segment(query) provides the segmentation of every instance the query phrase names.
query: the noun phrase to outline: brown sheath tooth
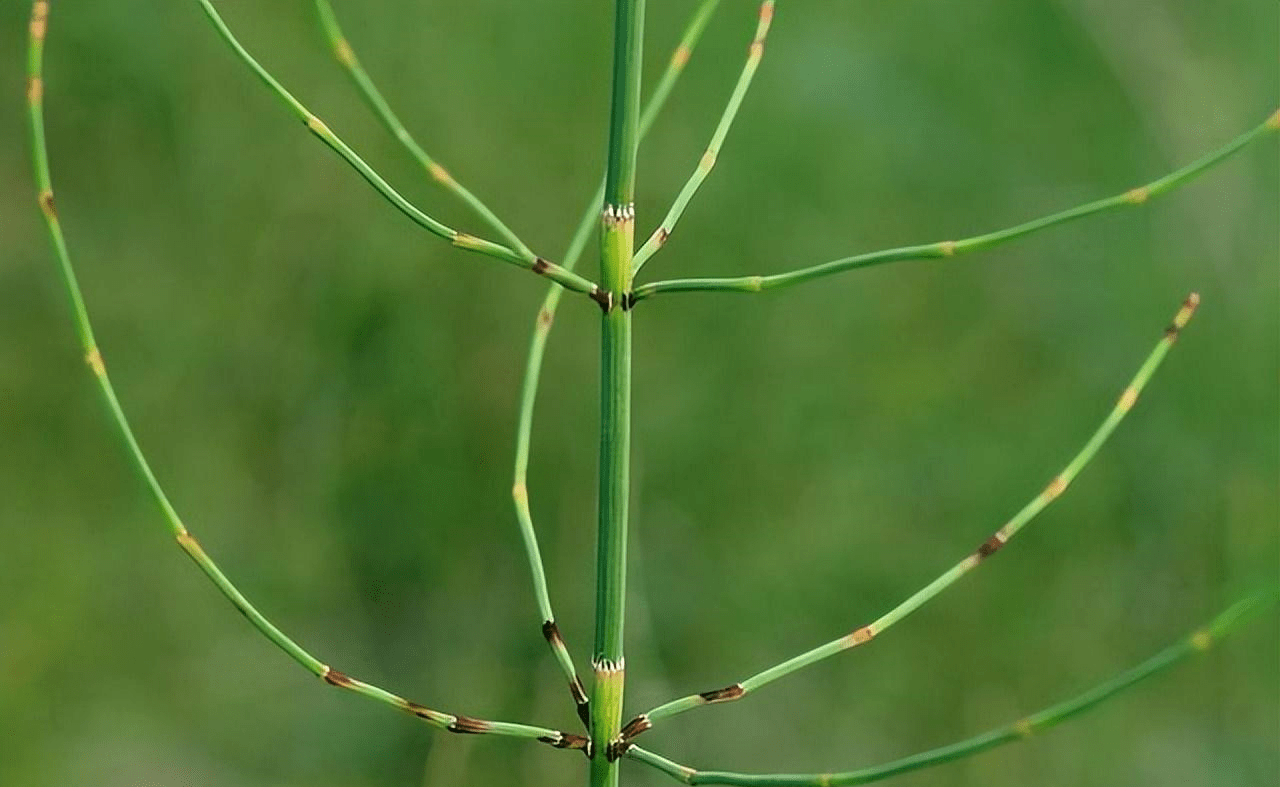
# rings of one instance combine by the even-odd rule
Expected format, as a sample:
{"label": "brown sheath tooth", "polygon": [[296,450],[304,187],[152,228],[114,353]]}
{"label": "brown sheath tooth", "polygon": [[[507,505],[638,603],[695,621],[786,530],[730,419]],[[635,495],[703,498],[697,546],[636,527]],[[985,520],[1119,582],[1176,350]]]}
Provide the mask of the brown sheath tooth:
{"label": "brown sheath tooth", "polygon": [[660,228],[656,234],[656,245],[660,248],[665,244],[670,236],[670,232],[664,228]]}
{"label": "brown sheath tooth", "polygon": [[542,275],[546,273],[546,271],[550,269],[551,263],[546,259],[539,257],[537,257],[532,266],[532,271],[536,274]]}
{"label": "brown sheath tooth", "polygon": [[544,308],[539,311],[536,321],[538,326],[545,330],[550,328],[554,319],[554,314],[549,310]]}
{"label": "brown sheath tooth", "polygon": [[339,671],[327,668],[323,676],[324,680],[331,685],[343,688],[350,688],[353,682],[350,677]]}
{"label": "brown sheath tooth", "polygon": [[603,312],[607,314],[613,308],[613,293],[603,290],[597,286],[589,293],[589,297],[599,304]]}
{"label": "brown sheath tooth", "polygon": [[582,750],[585,754],[589,748],[590,741],[587,737],[583,736],[560,732],[557,737],[543,736],[538,738],[539,741],[558,749]]}
{"label": "brown sheath tooth", "polygon": [[976,550],[979,558],[984,559],[992,555],[1000,549],[1006,543],[997,533],[988,539]]}
{"label": "brown sheath tooth", "polygon": [[52,190],[47,189],[40,192],[38,196],[38,201],[42,211],[50,220],[57,220],[57,213],[54,201],[54,196]]}
{"label": "brown sheath tooth", "polygon": [[652,724],[647,715],[641,714],[630,721],[622,728],[619,734],[620,738],[625,741],[629,741],[652,728]]}
{"label": "brown sheath tooth", "polygon": [[727,687],[702,693],[698,695],[708,704],[732,701],[744,696],[746,692],[739,682]]}
{"label": "brown sheath tooth", "polygon": [[545,639],[553,646],[564,644],[556,623],[552,620],[547,620],[542,625],[542,632]]}
{"label": "brown sheath tooth", "polygon": [[417,717],[427,719],[431,717],[431,711],[427,708],[415,702],[410,701],[406,701],[404,708]]}
{"label": "brown sheath tooth", "polygon": [[482,720],[464,716],[456,716],[454,721],[448,725],[447,729],[452,732],[463,734],[481,734],[488,733],[491,728],[488,722]]}
{"label": "brown sheath tooth", "polygon": [[634,745],[629,742],[621,739],[616,739],[608,744],[606,748],[606,757],[608,761],[612,762],[619,759]]}

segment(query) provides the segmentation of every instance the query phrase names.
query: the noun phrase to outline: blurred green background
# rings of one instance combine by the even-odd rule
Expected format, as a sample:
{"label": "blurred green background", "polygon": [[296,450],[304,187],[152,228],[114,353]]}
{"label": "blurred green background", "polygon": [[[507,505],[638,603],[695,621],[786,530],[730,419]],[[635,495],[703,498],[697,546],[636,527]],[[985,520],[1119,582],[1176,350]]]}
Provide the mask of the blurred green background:
{"label": "blurred green background", "polygon": [[[779,682],[748,701],[692,714],[651,733],[646,745],[695,766],[761,770],[850,769],[965,737],[1071,695],[1164,646],[1279,572],[1277,148],[1273,137],[1172,196],[958,261],[886,266],[763,297],[678,295],[647,302],[636,314],[635,481],[627,711],[730,682],[868,621],[958,559],[1044,485],[1096,426],[1189,289],[1203,293],[1202,310],[1130,419],[1070,491],[998,559],[875,643]],[[194,3],[64,0],[53,5],[45,92],[58,205],[109,367],[144,447],[193,532],[263,611],[329,664],[441,709],[575,729],[575,717],[539,628],[508,495],[517,395],[541,281],[449,247],[395,213],[284,112],[217,39]],[[0,720],[0,784],[123,787],[583,784],[579,756],[508,740],[443,735],[375,703],[324,688],[252,631],[177,549],[126,462],[85,373],[33,199],[22,99],[27,3],[0,6],[0,240]],[[712,176],[646,277],[771,272],[880,247],[974,234],[1132,187],[1176,167],[1257,123],[1277,106],[1277,4],[1265,0],[861,2],[781,2],[763,67]],[[608,2],[337,2],[354,47],[422,143],[544,255],[557,257],[602,168],[611,7]],[[1272,785],[1280,768],[1280,634],[1273,614],[1209,654],[1042,738],[894,782],[899,785]],[[587,665],[593,607],[598,311],[583,298],[563,305],[549,352],[535,430],[531,493],[561,627],[581,667]],[[322,44],[309,2],[218,4],[248,47],[314,110],[429,212],[469,230],[472,217],[429,183],[370,116]],[[756,4],[727,0],[641,156],[639,228],[651,229],[699,157],[741,64]],[[652,2],[647,73],[657,76],[693,3]],[[625,785],[665,785],[665,777],[633,765]]]}

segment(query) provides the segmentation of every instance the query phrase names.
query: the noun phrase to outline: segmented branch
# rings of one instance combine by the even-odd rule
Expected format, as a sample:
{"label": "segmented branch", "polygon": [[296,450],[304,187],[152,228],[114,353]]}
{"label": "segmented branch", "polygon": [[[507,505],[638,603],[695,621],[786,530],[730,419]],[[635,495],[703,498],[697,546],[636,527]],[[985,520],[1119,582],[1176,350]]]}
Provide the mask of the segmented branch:
{"label": "segmented branch", "polygon": [[867,643],[938,595],[998,551],[1030,521],[1064,492],[1079,473],[1093,458],[1131,409],[1198,306],[1199,296],[1193,292],[1182,304],[1165,333],[1145,360],[1108,415],[1084,446],[1066,466],[1042,491],[969,555],[924,587],[874,621],[843,636],[792,658],[728,687],[686,696],[661,705],[639,716],[628,725],[633,738],[651,727],[659,720],[703,706],[736,700],[778,679],[836,654]]}
{"label": "segmented branch", "polygon": [[425,213],[406,199],[322,121],[290,93],[243,47],[209,0],[197,0],[218,34],[234,53],[311,132],[352,167],[384,198],[421,227],[461,248],[501,260],[545,277],[567,289],[591,296],[600,289],[591,281],[543,258],[456,230]]}
{"label": "segmented branch", "polygon": [[963,759],[1008,744],[1023,741],[1096,707],[1142,681],[1204,651],[1235,630],[1242,623],[1268,609],[1280,599],[1280,589],[1274,589],[1237,602],[1200,629],[1143,662],[1073,698],[1025,717],[1013,723],[956,743],[916,754],[878,766],[847,772],[819,774],[752,774],[723,771],[699,771],[633,745],[626,750],[625,755],[652,767],[687,785],[753,785],[759,787],[834,787],[865,784]]}
{"label": "segmented branch", "polygon": [[522,257],[529,259],[537,257],[520,238],[478,197],[454,178],[451,174],[422,148],[401,121],[361,63],[344,33],[328,0],[315,0],[315,6],[321,27],[337,61],[348,73],[375,115],[436,183],[455,195],[485,221]]}
{"label": "segmented branch", "polygon": [[730,98],[714,131],[710,142],[693,173],[679,194],[660,225],[635,254],[632,265],[633,274],[638,272],[649,258],[665,244],[680,217],[699,188],[714,167],[722,146],[750,86],[763,55],[765,42],[774,14],[774,0],[765,0],[759,7],[759,21],[752,41],[748,48],[748,57]]}
{"label": "segmented branch", "polygon": [[70,302],[73,319],[83,350],[85,361],[109,413],[112,425],[124,444],[130,462],[141,477],[178,544],[223,595],[264,636],[304,668],[327,683],[406,711],[435,727],[455,733],[488,734],[535,739],[557,748],[587,749],[586,738],[543,727],[481,719],[434,710],[333,669],[297,644],[264,616],[228,578],[187,529],[158,480],[144,454],[114,390],[81,293],[55,207],[45,133],[43,102],[43,47],[47,31],[49,7],[47,0],[37,0],[33,5],[29,31],[27,102],[38,203],[47,227],[64,290]]}
{"label": "segmented branch", "polygon": [[1152,182],[1111,197],[1084,204],[1061,212],[1034,219],[1012,227],[968,238],[869,252],[779,274],[724,278],[697,278],[662,280],[635,287],[630,300],[632,304],[661,293],[706,292],[755,293],[798,285],[850,270],[901,261],[949,258],[991,248],[1053,226],[1114,209],[1145,204],[1152,198],[1176,189],[1225,160],[1251,143],[1280,128],[1280,109],[1264,122],[1239,136],[1224,146],[1181,168]]}

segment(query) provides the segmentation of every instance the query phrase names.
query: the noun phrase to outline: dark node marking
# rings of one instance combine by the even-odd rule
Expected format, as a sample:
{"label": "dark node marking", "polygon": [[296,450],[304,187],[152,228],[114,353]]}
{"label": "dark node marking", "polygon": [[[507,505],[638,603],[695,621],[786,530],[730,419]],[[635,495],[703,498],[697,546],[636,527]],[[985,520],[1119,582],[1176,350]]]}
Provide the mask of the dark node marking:
{"label": "dark node marking", "polygon": [[590,739],[584,736],[570,734],[561,732],[558,737],[543,736],[538,738],[539,741],[558,749],[582,750],[584,754],[589,750]]}
{"label": "dark node marking", "polygon": [[670,236],[670,232],[664,228],[660,228],[657,233],[656,243],[659,248],[664,245]]}
{"label": "dark node marking", "polygon": [[348,676],[336,670],[328,669],[323,676],[324,680],[331,685],[344,688],[350,688],[353,683],[352,679]]}
{"label": "dark node marking", "polygon": [[597,286],[589,293],[589,297],[599,304],[603,312],[607,314],[611,309],[613,305],[613,298],[612,293],[603,290]]}
{"label": "dark node marking", "polygon": [[627,292],[622,295],[621,302],[621,308],[625,311],[629,311],[635,305],[636,301],[635,296],[633,292]]}
{"label": "dark node marking", "polygon": [[629,741],[652,728],[652,723],[646,715],[642,714],[628,722],[621,730],[619,734],[621,739],[625,741]]}
{"label": "dark node marking", "polygon": [[464,716],[457,716],[454,721],[447,728],[449,731],[462,734],[481,734],[488,733],[491,729],[489,723],[482,720]]}
{"label": "dark node marking", "polygon": [[708,703],[712,703],[725,702],[735,700],[745,695],[746,692],[740,684],[736,683],[727,687],[698,694],[702,699]]}
{"label": "dark node marking", "polygon": [[[571,686],[571,692],[573,692],[576,705],[577,714],[585,727],[590,728],[590,704],[583,691],[580,681],[575,681]],[[581,697],[579,700],[579,692],[583,692]]]}
{"label": "dark node marking", "polygon": [[539,310],[537,317],[537,324],[544,328],[549,328],[553,322],[554,316],[550,310],[546,309]]}
{"label": "dark node marking", "polygon": [[1165,329],[1164,336],[1171,340],[1176,340],[1180,331],[1179,327],[1175,324],[1171,324]]}
{"label": "dark node marking", "polygon": [[39,195],[39,199],[42,209],[52,218],[57,218],[57,213],[54,201],[54,197],[52,191],[46,190]]}
{"label": "dark node marking", "polygon": [[1006,543],[1000,539],[998,535],[993,535],[978,548],[977,553],[980,558],[984,559],[992,555],[996,552]]}
{"label": "dark node marking", "polygon": [[606,758],[610,763],[619,759],[634,745],[629,742],[624,740],[619,739],[609,743],[606,749]]}
{"label": "dark node marking", "polygon": [[407,701],[405,704],[405,709],[417,717],[430,720],[432,713],[428,708],[415,702]]}
{"label": "dark node marking", "polygon": [[552,620],[547,620],[542,625],[542,632],[545,639],[553,646],[558,643],[563,646],[563,640],[561,636],[556,623]]}
{"label": "dark node marking", "polygon": [[537,257],[532,266],[532,271],[535,273],[540,275],[545,274],[552,264],[545,258]]}

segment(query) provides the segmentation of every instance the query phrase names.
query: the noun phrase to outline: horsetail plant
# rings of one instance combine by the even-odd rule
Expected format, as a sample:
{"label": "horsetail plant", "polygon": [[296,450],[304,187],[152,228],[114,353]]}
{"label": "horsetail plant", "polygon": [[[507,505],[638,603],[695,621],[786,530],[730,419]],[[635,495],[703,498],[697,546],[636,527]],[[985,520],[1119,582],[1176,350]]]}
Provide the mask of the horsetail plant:
{"label": "horsetail plant", "polygon": [[[650,237],[636,249],[634,202],[637,146],[656,119],[720,2],[701,0],[643,111],[640,98],[644,0],[616,0],[608,156],[602,185],[588,206],[559,265],[534,252],[485,203],[437,162],[410,134],[358,59],[328,0],[314,0],[321,29],[334,55],[382,123],[435,182],[471,209],[501,240],[492,241],[451,228],[410,202],[281,84],[239,42],[209,0],[196,0],[220,38],[296,119],[355,170],[381,196],[423,229],[461,248],[528,270],[551,281],[535,319],[520,400],[512,498],[533,582],[542,631],[566,680],[584,730],[574,732],[527,724],[485,720],[430,708],[335,670],[278,629],[232,583],[186,528],[144,455],[113,388],[74,271],[55,207],[44,128],[42,60],[50,3],[35,0],[30,21],[27,94],[37,195],[86,362],[128,455],[180,547],[258,631],[308,671],[329,684],[386,703],[450,732],[530,738],[557,748],[581,750],[589,760],[590,787],[616,786],[622,759],[642,763],[686,784],[777,785],[859,785],[960,759],[1031,736],[1094,707],[1140,681],[1205,650],[1248,618],[1280,600],[1275,588],[1237,602],[1201,628],[1151,658],[1076,697],[979,736],[871,768],[830,774],[753,774],[696,770],[639,747],[635,739],[658,723],[698,707],[737,700],[808,665],[872,641],[994,555],[1074,481],[1130,411],[1197,308],[1200,298],[1192,292],[1095,433],[1046,487],[969,555],[874,621],[730,685],[674,699],[623,722],[625,662],[623,648],[630,458],[632,312],[641,301],[666,292],[756,292],[787,287],[854,269],[896,261],[945,258],[988,249],[1071,220],[1139,204],[1181,186],[1280,127],[1280,111],[1212,153],[1146,185],[1004,229],[972,237],[865,253],[775,274],[717,278],[673,279],[633,285],[633,277],[664,245],[711,169],[761,62],[776,3],[763,1],[743,69],[696,169]],[[527,478],[534,408],[544,352],[564,292],[590,297],[601,309],[600,440],[595,634],[590,688],[584,683],[556,622],[530,508]],[[600,230],[598,282],[574,272],[595,228]]]}

